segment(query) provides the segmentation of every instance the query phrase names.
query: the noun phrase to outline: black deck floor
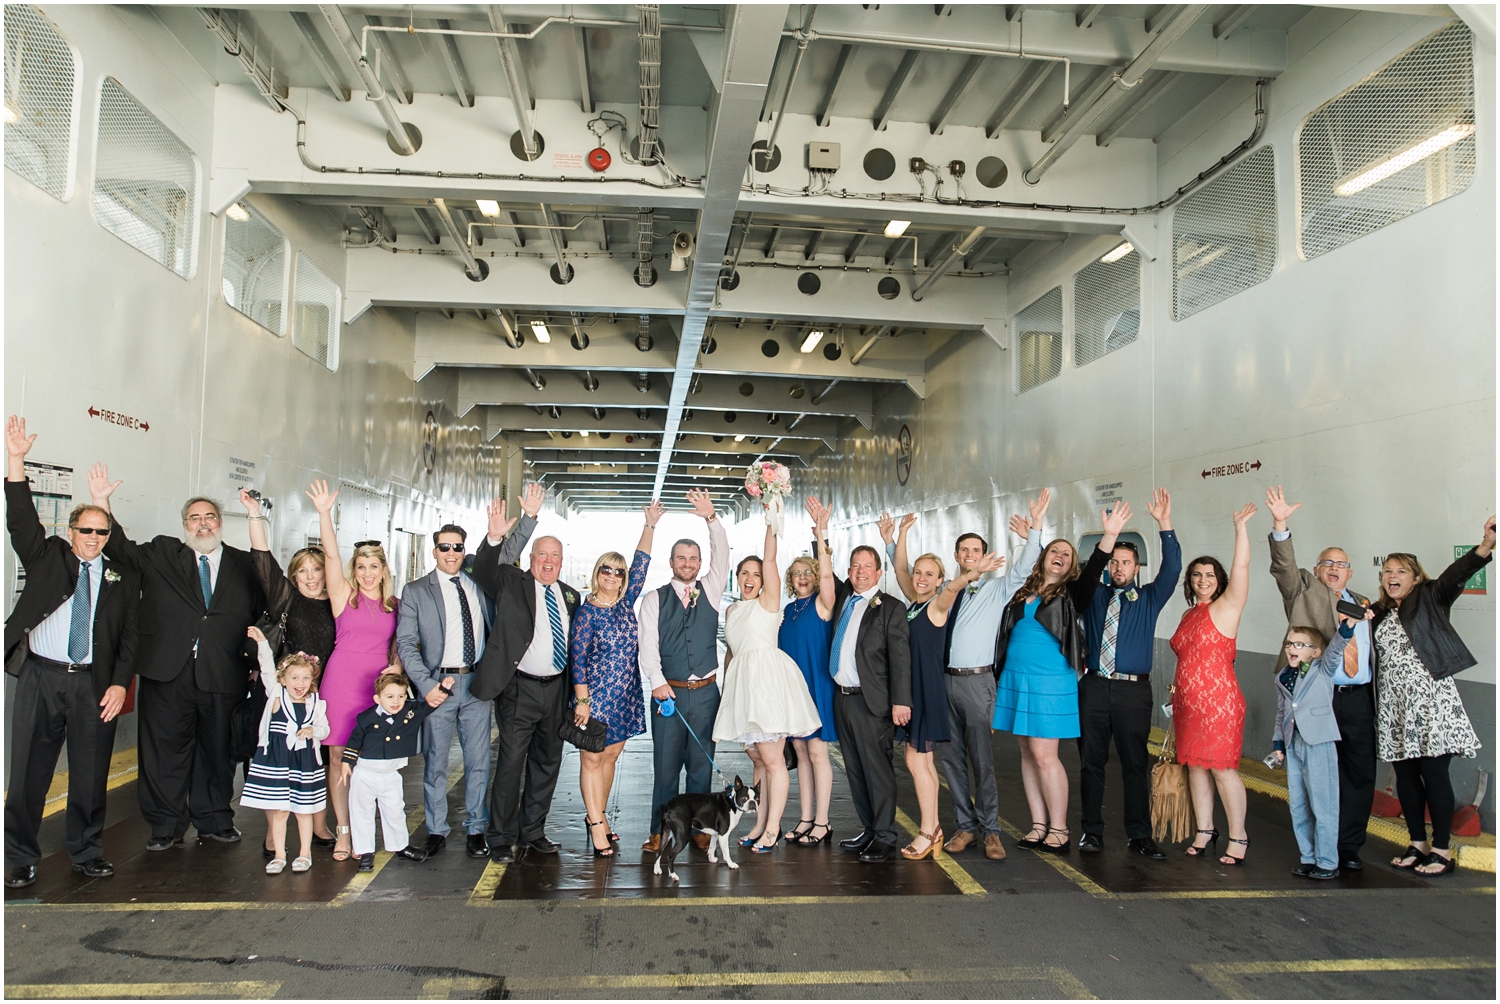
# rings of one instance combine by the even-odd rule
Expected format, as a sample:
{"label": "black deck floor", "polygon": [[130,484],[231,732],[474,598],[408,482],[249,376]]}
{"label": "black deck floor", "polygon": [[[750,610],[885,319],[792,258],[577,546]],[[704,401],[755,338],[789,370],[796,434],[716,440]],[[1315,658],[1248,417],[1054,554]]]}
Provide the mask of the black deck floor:
{"label": "black deck floor", "polygon": [[[245,840],[148,853],[131,783],[112,792],[106,851],[119,872],[113,879],[86,881],[56,852],[44,860],[36,886],[6,892],[6,991],[10,997],[1083,997],[1495,997],[1494,875],[1466,871],[1427,881],[1384,864],[1397,848],[1371,840],[1363,873],[1319,884],[1289,874],[1298,858],[1285,803],[1250,792],[1250,862],[1241,869],[1188,858],[1175,846],[1164,863],[1126,854],[1116,786],[1107,793],[1105,853],[1053,856],[1015,849],[1013,838],[1028,827],[1014,739],[994,736],[1008,859],[989,862],[976,848],[943,860],[863,865],[831,844],[813,848],[781,846],[769,856],[734,847],[735,872],[694,849],[678,859],[681,886],[653,874],[639,847],[649,828],[650,745],[643,736],[621,758],[609,820],[622,839],[616,859],[594,859],[584,834],[575,752],[565,762],[548,830],[564,847],[557,856],[528,855],[505,867],[467,858],[458,839],[430,861],[415,865],[380,853],[373,876],[317,850],[311,873],[270,877],[263,873],[264,813],[238,812]],[[836,840],[858,829],[837,768],[832,817]],[[902,826],[919,817],[909,777],[898,768]],[[409,817],[420,822],[420,760],[406,770]],[[727,773],[749,775],[749,761],[726,743],[717,758]],[[1075,752],[1063,743],[1073,788],[1073,835],[1078,836]],[[461,830],[462,783],[450,789],[450,821]],[[60,847],[60,813],[43,826],[46,846]],[[951,835],[953,815],[943,788],[941,819]],[[785,826],[798,818],[795,780]]]}

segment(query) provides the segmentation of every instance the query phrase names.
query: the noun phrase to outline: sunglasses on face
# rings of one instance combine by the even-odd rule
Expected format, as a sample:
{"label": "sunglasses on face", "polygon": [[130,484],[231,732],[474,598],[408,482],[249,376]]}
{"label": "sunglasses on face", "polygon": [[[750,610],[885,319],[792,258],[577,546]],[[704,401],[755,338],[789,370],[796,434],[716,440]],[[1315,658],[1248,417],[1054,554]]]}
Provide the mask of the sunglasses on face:
{"label": "sunglasses on face", "polygon": [[1317,563],[1317,567],[1336,569],[1349,569],[1352,565],[1347,561],[1324,560]]}
{"label": "sunglasses on face", "polygon": [[457,543],[451,543],[445,542],[436,544],[435,547],[439,552],[445,553],[452,552],[463,553],[465,550],[465,543],[461,542]]}
{"label": "sunglasses on face", "polygon": [[600,569],[599,574],[615,577],[623,577],[625,573],[625,569],[615,567],[605,566]]}
{"label": "sunglasses on face", "polygon": [[84,535],[97,535],[101,537],[108,537],[111,532],[111,528],[99,528],[76,526],[72,526],[70,529]]}
{"label": "sunglasses on face", "polygon": [[356,541],[353,546],[357,549],[369,546],[374,547],[381,547],[382,543],[377,540]]}

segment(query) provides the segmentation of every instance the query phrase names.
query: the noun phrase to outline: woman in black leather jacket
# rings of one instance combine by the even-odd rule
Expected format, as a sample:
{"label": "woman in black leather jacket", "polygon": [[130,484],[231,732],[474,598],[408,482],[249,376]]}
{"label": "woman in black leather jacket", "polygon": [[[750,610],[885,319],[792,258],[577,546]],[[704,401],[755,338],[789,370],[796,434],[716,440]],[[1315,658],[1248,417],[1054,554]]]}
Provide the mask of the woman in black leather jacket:
{"label": "woman in black leather jacket", "polygon": [[1088,605],[1111,555],[1118,533],[1129,523],[1129,504],[1122,503],[1102,513],[1104,536],[1080,572],[1078,556],[1068,540],[1059,539],[1046,546],[1028,578],[1006,608],[1001,625],[996,670],[1000,675],[992,727],[1015,733],[1022,757],[1022,778],[1033,821],[1031,831],[1017,846],[1060,854],[1069,848],[1069,830],[1050,824],[1065,821],[1068,798],[1068,777],[1057,755],[1059,739],[1080,736],[1077,682],[1085,667],[1086,643],[1079,615]]}
{"label": "woman in black leather jacket", "polygon": [[[1425,875],[1448,874],[1455,866],[1448,844],[1455,803],[1448,767],[1453,756],[1474,757],[1481,745],[1465,710],[1453,676],[1477,663],[1450,623],[1450,611],[1469,578],[1492,560],[1496,521],[1493,515],[1485,525],[1482,541],[1476,548],[1455,560],[1435,581],[1428,578],[1415,555],[1400,552],[1387,555],[1381,574],[1381,587],[1373,629],[1378,700],[1377,736],[1379,759],[1392,762],[1411,843],[1391,864]],[[1429,844],[1424,819],[1430,814],[1433,837]]]}

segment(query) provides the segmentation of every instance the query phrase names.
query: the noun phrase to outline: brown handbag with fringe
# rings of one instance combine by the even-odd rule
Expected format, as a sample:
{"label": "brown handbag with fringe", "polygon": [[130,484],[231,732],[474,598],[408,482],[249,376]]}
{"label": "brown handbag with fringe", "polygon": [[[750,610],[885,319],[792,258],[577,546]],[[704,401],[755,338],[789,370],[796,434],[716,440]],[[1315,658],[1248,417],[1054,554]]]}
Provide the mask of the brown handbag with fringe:
{"label": "brown handbag with fringe", "polygon": [[[1175,762],[1175,721],[1163,742],[1158,761],[1152,770],[1150,812],[1154,839],[1176,843],[1190,840],[1195,826],[1189,791],[1187,766]],[[1175,694],[1175,686],[1170,690]]]}

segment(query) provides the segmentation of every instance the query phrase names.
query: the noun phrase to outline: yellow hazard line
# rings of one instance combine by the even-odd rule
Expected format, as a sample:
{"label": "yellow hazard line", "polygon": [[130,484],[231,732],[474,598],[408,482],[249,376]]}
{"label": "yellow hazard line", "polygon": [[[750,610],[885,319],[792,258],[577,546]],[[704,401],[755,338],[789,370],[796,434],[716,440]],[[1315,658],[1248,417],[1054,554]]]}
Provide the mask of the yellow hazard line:
{"label": "yellow hazard line", "polygon": [[1232,999],[1252,999],[1264,996],[1258,989],[1250,987],[1241,977],[1252,976],[1401,971],[1475,970],[1494,969],[1496,964],[1494,958],[1474,957],[1419,957],[1245,962],[1191,965],[1190,969]]}
{"label": "yellow hazard line", "polygon": [[233,982],[32,984],[5,984],[5,997],[16,999],[55,999],[182,998],[261,999],[272,997],[281,987],[281,981],[239,981]]}
{"label": "yellow hazard line", "polygon": [[734,987],[772,987],[793,986],[808,987],[893,984],[929,984],[1040,982],[1050,984],[1071,999],[1095,999],[1081,980],[1065,969],[1048,966],[1017,966],[991,968],[858,970],[790,972],[729,972],[667,974],[507,977],[506,990],[521,993],[603,990],[677,989],[682,990]]}

